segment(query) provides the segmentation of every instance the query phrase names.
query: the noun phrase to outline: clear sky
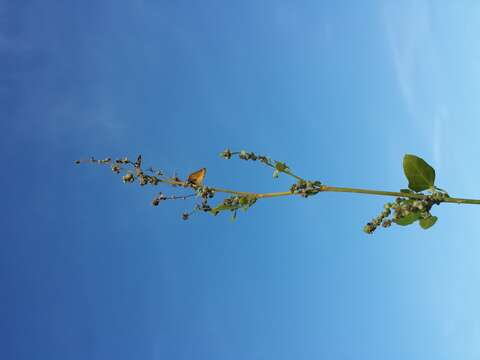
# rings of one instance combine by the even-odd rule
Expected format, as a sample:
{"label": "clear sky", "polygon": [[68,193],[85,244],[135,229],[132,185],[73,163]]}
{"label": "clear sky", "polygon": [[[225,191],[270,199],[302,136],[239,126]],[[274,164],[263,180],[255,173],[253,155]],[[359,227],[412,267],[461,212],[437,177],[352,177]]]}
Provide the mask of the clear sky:
{"label": "clear sky", "polygon": [[244,359],[478,359],[480,355],[480,234],[478,227],[480,208],[445,204],[434,211],[440,221],[430,230],[394,227],[368,236],[361,231],[365,223],[378,214],[387,198],[325,193],[310,199],[290,198],[261,201],[234,223],[226,216],[199,215],[184,223],[180,215],[189,206],[182,202],[165,203],[155,209],[149,204],[157,189],[124,184],[106,168],[73,165],[75,158],[143,155],[145,162],[182,176],[207,166],[206,184],[255,191],[282,191],[292,184],[285,176],[273,181],[271,171],[256,164],[219,159],[217,153],[225,148],[253,150],[287,162],[299,175],[333,185],[397,190],[406,186],[400,163],[405,152],[420,155],[436,168],[438,185],[457,197],[479,197],[480,69],[479,27],[480,5],[479,1],[323,1],[283,0],[279,1],[35,0],[0,0],[0,148],[3,160],[0,271],[0,359],[47,359],[206,359],[211,360]]}

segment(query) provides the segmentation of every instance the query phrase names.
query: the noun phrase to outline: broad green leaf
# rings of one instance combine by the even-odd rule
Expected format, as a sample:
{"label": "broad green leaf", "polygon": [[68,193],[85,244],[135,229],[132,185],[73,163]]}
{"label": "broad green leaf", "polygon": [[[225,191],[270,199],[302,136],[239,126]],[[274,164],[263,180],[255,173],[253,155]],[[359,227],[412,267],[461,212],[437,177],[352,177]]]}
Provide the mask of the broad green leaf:
{"label": "broad green leaf", "polygon": [[412,190],[418,192],[429,189],[434,186],[435,176],[435,171],[429,164],[419,157],[414,155],[408,154],[404,156],[403,163],[403,167],[405,175],[409,182],[408,187]]}
{"label": "broad green leaf", "polygon": [[419,222],[420,226],[424,229],[427,229],[434,225],[438,219],[436,216],[430,216],[430,217],[422,219],[421,218]]}
{"label": "broad green leaf", "polygon": [[410,214],[403,217],[397,220],[394,220],[395,223],[402,226],[406,226],[411,224],[418,220],[420,216],[419,213],[410,213]]}

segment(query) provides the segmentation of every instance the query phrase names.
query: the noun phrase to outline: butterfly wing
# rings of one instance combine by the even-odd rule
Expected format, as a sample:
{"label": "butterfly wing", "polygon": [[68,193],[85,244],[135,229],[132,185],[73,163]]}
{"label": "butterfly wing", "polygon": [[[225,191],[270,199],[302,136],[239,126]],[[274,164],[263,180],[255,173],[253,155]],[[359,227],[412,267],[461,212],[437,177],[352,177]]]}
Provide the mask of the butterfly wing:
{"label": "butterfly wing", "polygon": [[203,168],[199,170],[190,174],[187,181],[189,183],[199,186],[202,184],[206,174],[206,168]]}

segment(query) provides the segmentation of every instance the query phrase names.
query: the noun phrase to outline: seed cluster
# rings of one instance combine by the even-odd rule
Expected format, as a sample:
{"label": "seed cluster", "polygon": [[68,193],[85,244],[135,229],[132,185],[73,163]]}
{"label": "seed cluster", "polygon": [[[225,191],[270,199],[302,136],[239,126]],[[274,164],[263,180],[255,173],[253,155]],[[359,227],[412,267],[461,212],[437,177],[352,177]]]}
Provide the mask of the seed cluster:
{"label": "seed cluster", "polygon": [[309,197],[310,196],[318,194],[321,190],[321,185],[323,184],[319,181],[311,181],[299,180],[297,183],[293,184],[290,188],[290,192],[293,194],[297,194],[305,198]]}
{"label": "seed cluster", "polygon": [[374,232],[377,228],[377,227],[381,225],[386,228],[390,226],[391,226],[392,220],[388,219],[387,219],[389,215],[390,217],[391,212],[390,207],[388,202],[385,206],[384,210],[375,218],[370,222],[365,225],[364,230],[367,234],[370,234]]}
{"label": "seed cluster", "polygon": [[223,151],[218,155],[224,159],[230,160],[233,156],[237,155],[239,159],[247,161],[257,161],[257,160],[266,165],[270,167],[275,168],[275,165],[280,162],[278,162],[269,158],[269,157],[263,155],[259,155],[253,152],[248,152],[244,150],[238,151],[239,152],[229,150],[228,148]]}
{"label": "seed cluster", "polygon": [[223,202],[211,210],[212,214],[215,215],[222,211],[229,211],[234,212],[235,217],[237,210],[241,209],[245,211],[255,204],[257,200],[257,196],[250,195],[240,196],[236,195],[224,199]]}
{"label": "seed cluster", "polygon": [[[421,199],[396,198],[395,202],[387,203],[384,206],[384,210],[374,219],[365,225],[364,232],[370,234],[374,232],[380,225],[385,228],[390,227],[393,221],[394,222],[400,225],[407,225],[419,219],[426,219],[432,216],[430,212],[433,205],[439,205],[449,195],[445,193],[436,192]],[[393,210],[393,214],[391,219],[387,219],[392,213]]]}

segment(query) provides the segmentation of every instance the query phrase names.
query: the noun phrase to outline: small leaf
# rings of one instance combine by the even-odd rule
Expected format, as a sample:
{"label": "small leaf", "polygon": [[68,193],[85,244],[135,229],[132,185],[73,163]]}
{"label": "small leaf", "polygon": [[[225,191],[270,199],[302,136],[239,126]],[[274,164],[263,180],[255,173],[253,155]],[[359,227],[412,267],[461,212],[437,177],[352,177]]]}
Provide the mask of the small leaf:
{"label": "small leaf", "polygon": [[422,219],[421,218],[419,222],[420,226],[424,229],[427,229],[431,227],[435,224],[438,219],[436,216],[430,216],[430,217]]}
{"label": "small leaf", "polygon": [[280,172],[284,171],[288,169],[288,166],[284,163],[280,162],[276,162],[275,167],[276,170]]}
{"label": "small leaf", "polygon": [[211,212],[215,215],[222,211],[231,210],[232,208],[233,207],[228,205],[222,204],[219,205],[211,209]]}
{"label": "small leaf", "polygon": [[419,192],[433,187],[435,179],[435,171],[429,164],[419,157],[412,155],[408,154],[404,156],[403,163],[403,167],[405,175],[408,179],[409,183],[408,187],[412,190]]}
{"label": "small leaf", "polygon": [[394,220],[395,223],[402,226],[406,226],[411,224],[418,220],[421,214],[414,212],[397,220]]}
{"label": "small leaf", "polygon": [[273,178],[278,178],[279,176],[279,172],[280,174],[279,170],[275,169],[277,170],[274,170],[273,174]]}

